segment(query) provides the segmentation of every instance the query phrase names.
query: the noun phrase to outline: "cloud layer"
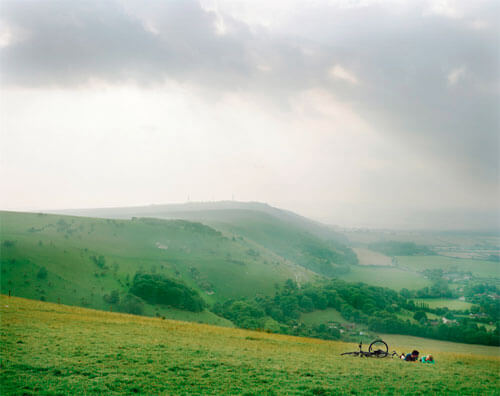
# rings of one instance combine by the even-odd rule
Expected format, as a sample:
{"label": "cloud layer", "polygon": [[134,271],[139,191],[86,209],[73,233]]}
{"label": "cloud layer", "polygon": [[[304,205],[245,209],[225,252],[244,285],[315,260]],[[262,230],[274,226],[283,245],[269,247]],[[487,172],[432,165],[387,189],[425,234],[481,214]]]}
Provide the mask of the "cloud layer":
{"label": "cloud layer", "polygon": [[[492,1],[431,1],[427,2],[373,1],[341,1],[274,3],[259,1],[240,3],[221,1],[88,1],[82,2],[17,0],[3,2],[0,33],[1,63],[0,69],[4,98],[25,98],[27,107],[42,92],[63,92],[66,99],[76,92],[130,87],[136,92],[175,91],[182,100],[200,100],[199,112],[229,111],[236,101],[269,121],[261,129],[275,127],[277,145],[283,145],[299,133],[299,139],[333,143],[341,134],[343,146],[358,139],[360,152],[366,155],[357,169],[354,148],[348,148],[349,158],[345,173],[359,174],[360,195],[343,197],[356,205],[385,210],[362,199],[367,194],[374,194],[375,199],[390,199],[389,191],[407,191],[398,200],[401,210],[441,210],[448,207],[470,212],[492,213],[491,227],[498,222],[499,172],[500,89],[499,30],[494,17],[500,13],[499,3]],[[338,190],[328,186],[327,171],[317,170],[311,158],[304,166],[317,171],[318,195],[308,200],[298,192],[296,205],[302,210],[321,197],[328,197],[313,214],[319,217],[334,217],[341,207],[335,201]],[[218,129],[215,121],[211,137],[216,141],[227,133],[228,121]],[[7,119],[4,123],[4,138],[11,139],[17,127]],[[433,187],[445,189],[445,197],[434,201]],[[278,192],[268,199],[277,203],[287,202]],[[310,134],[294,132],[298,123],[306,130],[317,130]],[[249,120],[243,113],[233,125],[241,125]],[[255,135],[264,140],[274,133],[270,130]],[[160,118],[156,126],[168,127],[170,121]],[[387,163],[381,167],[392,155],[395,170]],[[316,144],[307,142],[303,145],[319,150]],[[146,101],[141,101],[142,111],[147,113]],[[300,155],[299,143],[291,152]],[[422,194],[421,203],[415,203],[415,196]],[[42,127],[39,134],[51,134]],[[332,167],[340,164],[329,161],[327,165]]]}

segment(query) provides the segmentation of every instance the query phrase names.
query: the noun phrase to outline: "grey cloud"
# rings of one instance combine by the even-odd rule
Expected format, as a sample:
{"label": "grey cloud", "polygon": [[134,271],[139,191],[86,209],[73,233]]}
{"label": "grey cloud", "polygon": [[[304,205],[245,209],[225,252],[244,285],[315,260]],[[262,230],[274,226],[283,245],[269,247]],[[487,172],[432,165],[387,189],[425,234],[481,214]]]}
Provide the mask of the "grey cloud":
{"label": "grey cloud", "polygon": [[[436,15],[427,15],[419,2],[397,11],[378,3],[366,7],[342,8],[319,3],[301,8],[288,23],[273,30],[249,26],[221,11],[228,32],[218,35],[215,27],[218,16],[213,12],[204,10],[196,1],[140,2],[98,1],[79,2],[61,1],[3,1],[2,19],[25,33],[26,38],[1,49],[1,73],[4,86],[72,86],[86,83],[93,77],[116,83],[131,81],[146,85],[160,82],[167,78],[195,83],[210,92],[233,90],[251,91],[266,95],[282,106],[293,92],[318,86],[330,90],[339,98],[353,105],[361,115],[387,137],[415,147],[421,154],[455,170],[460,177],[484,184],[491,193],[498,194],[500,118],[499,32],[495,17],[500,11],[499,2],[483,2],[474,8],[472,15],[454,19]],[[360,83],[355,86],[344,80],[329,78],[327,71],[335,63],[354,73]],[[465,73],[452,87],[446,78],[452,70],[464,66]],[[485,20],[485,29],[471,29],[471,20]]]}
{"label": "grey cloud", "polygon": [[233,72],[246,73],[245,55],[241,43],[241,35],[222,37],[217,36],[214,29],[215,15],[203,11],[195,2],[170,2],[159,9],[160,15],[153,15],[158,31],[151,31],[145,21],[131,15],[121,3],[113,1],[68,2],[64,1],[14,1],[4,3],[3,18],[7,25],[21,30],[26,38],[2,49],[1,71],[4,84],[36,86],[44,85],[67,86],[87,83],[91,78],[98,78],[113,82],[132,81],[143,83],[157,82],[167,78],[192,79],[195,74],[202,81],[208,71],[213,79],[215,72],[230,77]]}
{"label": "grey cloud", "polygon": [[[332,88],[337,94],[356,104],[359,112],[390,137],[415,147],[420,152],[452,162],[462,177],[468,177],[494,184],[498,183],[499,115],[500,71],[499,52],[499,32],[493,17],[500,12],[500,6],[487,2],[483,9],[475,11],[494,28],[477,31],[470,29],[464,20],[447,19],[435,16],[425,17],[418,6],[403,14],[390,11],[379,6],[328,12],[312,9],[309,14],[302,14],[301,35],[330,46],[332,59],[351,68],[363,84],[360,89],[344,92],[337,87]],[[464,66],[466,71],[465,76],[454,86],[448,86],[447,75],[452,69]]]}

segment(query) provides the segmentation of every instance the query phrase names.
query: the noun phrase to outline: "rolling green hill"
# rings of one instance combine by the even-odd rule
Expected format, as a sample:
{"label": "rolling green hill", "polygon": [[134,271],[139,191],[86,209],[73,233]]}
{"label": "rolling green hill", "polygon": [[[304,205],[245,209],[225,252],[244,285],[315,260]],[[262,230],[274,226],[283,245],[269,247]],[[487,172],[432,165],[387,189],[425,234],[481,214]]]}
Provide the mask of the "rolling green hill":
{"label": "rolling green hill", "polygon": [[357,350],[357,345],[353,344],[287,336],[136,316],[105,312],[0,296],[2,362],[0,382],[2,395],[35,394],[203,394],[288,395],[295,394],[318,395],[351,394],[406,394],[493,395],[498,393],[500,360],[498,356],[498,348],[431,341],[413,337],[387,336],[390,350],[395,349],[400,353],[409,351],[417,347],[422,354],[433,353],[436,364],[409,363],[398,359],[357,358],[339,356],[343,352]]}
{"label": "rolling green hill", "polygon": [[256,202],[220,201],[216,202],[192,202],[180,204],[152,205],[147,206],[129,207],[82,209],[73,209],[47,212],[51,213],[92,217],[115,218],[149,217],[164,218],[173,218],[222,223],[234,223],[245,217],[250,213],[256,212],[266,214],[286,223],[294,226],[325,240],[336,240],[340,242],[348,242],[347,238],[342,234],[337,232],[331,227],[296,214],[290,211],[276,208],[264,203]]}
{"label": "rolling green hill", "polygon": [[165,219],[180,219],[202,223],[210,226],[224,233],[229,236],[242,237],[288,260],[322,275],[333,276],[348,272],[350,264],[357,264],[357,258],[353,251],[346,245],[347,239],[330,227],[287,211],[272,207],[266,204],[251,202],[250,203],[228,201],[209,203],[191,203],[171,205],[154,205],[142,207],[65,210],[58,213],[84,216],[129,219],[135,217],[151,217]]}
{"label": "rolling green hill", "polygon": [[[138,271],[161,275],[180,280],[189,287],[194,289],[208,302],[222,301],[231,297],[253,296],[257,293],[269,294],[273,292],[276,283],[282,283],[289,278],[307,281],[315,277],[314,273],[243,237],[228,237],[207,225],[181,220],[136,219],[132,220],[116,220],[27,213],[0,212],[1,232],[1,291],[6,294],[10,290],[16,295],[36,299],[42,299],[102,309],[118,308],[110,293],[115,290],[123,300],[131,286],[132,279]],[[169,315],[169,308],[146,305],[142,308],[146,314]],[[219,323],[219,318],[206,318],[212,313],[205,313],[199,320]]]}

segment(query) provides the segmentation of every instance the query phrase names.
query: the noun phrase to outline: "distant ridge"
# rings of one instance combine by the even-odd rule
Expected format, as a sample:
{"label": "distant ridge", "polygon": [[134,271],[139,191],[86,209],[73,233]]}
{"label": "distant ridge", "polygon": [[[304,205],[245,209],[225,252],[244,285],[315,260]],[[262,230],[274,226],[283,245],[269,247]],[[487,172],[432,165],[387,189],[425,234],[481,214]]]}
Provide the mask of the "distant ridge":
{"label": "distant ridge", "polygon": [[333,240],[344,243],[348,241],[344,235],[336,231],[333,227],[300,215],[291,211],[274,207],[266,203],[254,201],[247,202],[235,201],[217,201],[215,202],[191,202],[171,204],[155,204],[143,206],[71,209],[42,211],[46,213],[118,219],[129,219],[133,217],[150,217],[166,219],[181,219],[204,222],[208,224],[221,223],[232,223],[239,219],[251,217],[254,213],[266,214],[280,220],[297,226],[317,237],[327,240]]}

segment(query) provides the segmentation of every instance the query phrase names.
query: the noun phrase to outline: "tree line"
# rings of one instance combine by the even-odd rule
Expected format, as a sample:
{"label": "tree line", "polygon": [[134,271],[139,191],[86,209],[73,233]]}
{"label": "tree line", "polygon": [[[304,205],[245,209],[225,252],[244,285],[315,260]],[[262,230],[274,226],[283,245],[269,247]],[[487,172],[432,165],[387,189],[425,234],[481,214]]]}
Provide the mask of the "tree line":
{"label": "tree line", "polygon": [[[489,331],[483,326],[479,326],[471,318],[461,317],[447,324],[429,320],[425,312],[438,314],[438,310],[418,306],[405,295],[387,288],[371,286],[361,283],[350,283],[337,279],[333,279],[315,284],[307,284],[300,288],[293,280],[287,280],[283,287],[278,288],[273,296],[259,295],[251,299],[231,299],[221,304],[217,302],[213,308],[213,312],[228,319],[240,327],[251,329],[261,329],[288,334],[311,336],[329,339],[341,337],[338,327],[326,323],[318,326],[307,326],[300,320],[301,314],[333,307],[348,321],[365,324],[373,332],[401,334],[468,343],[491,345],[500,345],[499,327],[498,322],[494,331]],[[400,317],[409,312],[412,313],[413,319]],[[447,314],[449,310],[441,309],[439,313]]]}

